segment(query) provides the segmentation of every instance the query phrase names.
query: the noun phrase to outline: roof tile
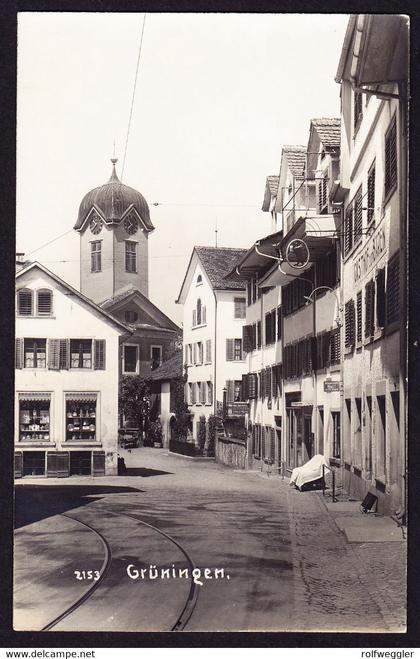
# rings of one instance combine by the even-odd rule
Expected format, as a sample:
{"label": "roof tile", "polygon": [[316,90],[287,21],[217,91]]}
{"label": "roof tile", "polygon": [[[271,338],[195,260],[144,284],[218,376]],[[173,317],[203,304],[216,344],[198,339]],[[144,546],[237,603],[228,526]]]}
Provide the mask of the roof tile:
{"label": "roof tile", "polygon": [[242,281],[228,280],[224,277],[233,269],[243,256],[247,253],[247,249],[239,248],[214,247],[196,246],[195,249],[202,265],[208,277],[213,288],[222,290],[226,289],[241,290],[245,289],[245,285]]}

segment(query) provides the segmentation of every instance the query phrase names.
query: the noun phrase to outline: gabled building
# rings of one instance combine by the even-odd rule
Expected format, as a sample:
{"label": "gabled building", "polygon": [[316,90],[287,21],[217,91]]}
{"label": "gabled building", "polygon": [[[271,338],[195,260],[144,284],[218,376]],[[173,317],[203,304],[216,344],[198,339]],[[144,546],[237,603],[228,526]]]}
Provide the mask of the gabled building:
{"label": "gabled building", "polygon": [[195,246],[176,302],[183,305],[183,347],[184,363],[187,369],[186,400],[190,408],[193,422],[193,437],[197,438],[197,426],[200,416],[222,415],[224,402],[228,416],[244,418],[245,412],[242,404],[242,376],[246,369],[246,361],[242,343],[242,327],[245,321],[246,305],[245,283],[236,279],[224,279],[227,274],[246,252],[244,249]]}
{"label": "gabled building", "polygon": [[118,362],[120,345],[131,333],[131,329],[40,264],[35,262],[18,269],[16,277],[17,290],[16,307],[15,437],[15,476],[36,476],[63,477],[73,475],[117,475],[118,400]]}
{"label": "gabled building", "polygon": [[283,459],[282,434],[283,403],[282,398],[282,332],[281,287],[261,287],[260,283],[271,269],[273,260],[278,254],[278,245],[282,238],[281,230],[261,239],[246,252],[227,276],[246,283],[247,296],[246,319],[243,329],[243,348],[247,358],[247,369],[243,379],[243,397],[250,402],[247,419],[248,441],[247,449],[248,467],[262,469],[264,459],[271,458],[276,468],[280,469]]}
{"label": "gabled building", "polygon": [[137,374],[148,378],[152,371],[160,366],[174,350],[174,346],[180,339],[181,329],[136,288],[131,286],[114,296],[100,303],[101,307],[130,327],[132,331],[129,341],[123,344],[120,365],[121,375]]}
{"label": "gabled building", "polygon": [[343,452],[345,483],[350,492],[362,499],[368,490],[378,497],[380,511],[405,510],[406,442],[405,410],[406,402],[406,334],[405,330],[406,300],[407,149],[408,17],[395,15],[354,15],[349,20],[336,78],[341,87],[341,157],[340,180],[333,191],[333,198],[343,204],[342,250],[343,260],[342,289],[345,323],[343,371],[344,392],[343,419]]}

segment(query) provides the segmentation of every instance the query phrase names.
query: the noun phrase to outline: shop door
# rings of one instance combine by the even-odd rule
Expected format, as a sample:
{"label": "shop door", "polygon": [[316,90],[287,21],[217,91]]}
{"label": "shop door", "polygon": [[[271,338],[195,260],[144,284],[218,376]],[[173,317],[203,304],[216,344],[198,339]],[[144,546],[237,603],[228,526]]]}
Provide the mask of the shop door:
{"label": "shop door", "polygon": [[72,451],[70,454],[70,475],[91,475],[91,451]]}
{"label": "shop door", "polygon": [[314,441],[313,434],[311,430],[311,417],[306,415],[303,418],[303,463],[307,462],[307,461],[313,457],[314,451]]}

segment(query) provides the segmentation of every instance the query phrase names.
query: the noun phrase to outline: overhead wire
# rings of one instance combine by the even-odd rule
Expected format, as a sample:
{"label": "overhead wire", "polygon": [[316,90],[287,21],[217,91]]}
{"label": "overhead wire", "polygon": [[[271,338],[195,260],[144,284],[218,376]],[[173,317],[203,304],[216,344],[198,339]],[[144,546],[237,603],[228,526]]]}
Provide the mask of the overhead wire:
{"label": "overhead wire", "polygon": [[138,53],[136,69],[133,88],[133,92],[132,96],[129,116],[127,130],[125,145],[122,168],[121,173],[121,180],[123,180],[124,171],[125,167],[127,152],[131,124],[134,105],[136,89],[140,63],[142,48],[145,25],[146,19],[146,13],[144,13],[143,22]]}

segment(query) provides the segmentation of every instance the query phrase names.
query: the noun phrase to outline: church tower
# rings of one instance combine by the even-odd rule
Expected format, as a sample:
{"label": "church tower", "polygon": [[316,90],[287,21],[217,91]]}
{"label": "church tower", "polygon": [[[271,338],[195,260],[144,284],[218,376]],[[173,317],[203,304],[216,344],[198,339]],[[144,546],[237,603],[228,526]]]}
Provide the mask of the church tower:
{"label": "church tower", "polygon": [[80,285],[82,293],[97,303],[114,296],[121,291],[133,288],[141,292],[144,296],[148,298],[148,234],[155,229],[150,219],[148,204],[140,192],[124,184],[118,179],[115,166],[118,159],[112,158],[112,173],[108,182],[92,190],[85,195],[80,205],[78,218],[74,228],[80,235]]}

